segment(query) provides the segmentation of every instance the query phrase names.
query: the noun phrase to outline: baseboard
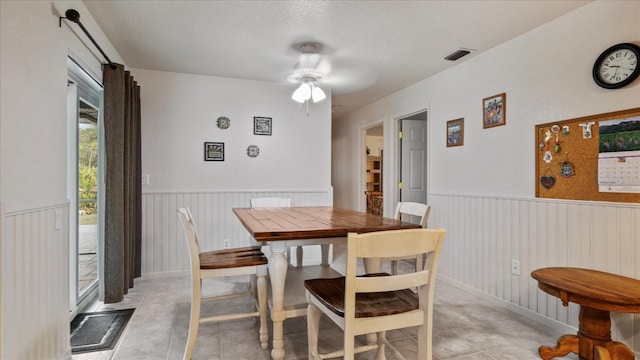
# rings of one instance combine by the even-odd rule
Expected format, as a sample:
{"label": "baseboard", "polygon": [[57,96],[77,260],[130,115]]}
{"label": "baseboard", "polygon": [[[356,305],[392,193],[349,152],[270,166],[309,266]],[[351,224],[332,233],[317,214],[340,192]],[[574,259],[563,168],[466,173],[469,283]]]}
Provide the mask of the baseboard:
{"label": "baseboard", "polygon": [[[181,270],[177,271],[170,271],[158,272],[146,273],[142,273],[141,277],[136,279],[148,278],[152,278],[153,279],[163,277],[161,278],[173,277],[177,277],[190,276],[190,270]],[[135,284],[134,282],[134,286],[135,288]]]}
{"label": "baseboard", "polygon": [[65,352],[60,356],[56,359],[59,360],[71,360],[72,358],[71,351],[71,347],[69,346]]}
{"label": "baseboard", "polygon": [[482,298],[493,304],[500,306],[525,317],[540,324],[551,327],[555,331],[559,333],[568,333],[573,334],[577,333],[578,329],[569,325],[547,317],[535,312],[491,295],[458,281],[443,275],[437,275],[437,280],[441,281],[474,295]]}

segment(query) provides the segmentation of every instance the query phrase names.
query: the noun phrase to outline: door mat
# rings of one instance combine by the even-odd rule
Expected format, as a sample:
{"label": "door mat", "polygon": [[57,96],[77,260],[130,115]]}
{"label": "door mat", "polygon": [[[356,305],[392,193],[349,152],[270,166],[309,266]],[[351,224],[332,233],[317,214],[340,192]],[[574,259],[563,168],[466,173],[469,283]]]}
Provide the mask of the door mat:
{"label": "door mat", "polygon": [[135,309],[125,309],[123,310],[113,310],[89,313],[82,313],[77,315],[71,322],[71,334],[70,338],[72,354],[109,350],[113,349],[122,333]]}

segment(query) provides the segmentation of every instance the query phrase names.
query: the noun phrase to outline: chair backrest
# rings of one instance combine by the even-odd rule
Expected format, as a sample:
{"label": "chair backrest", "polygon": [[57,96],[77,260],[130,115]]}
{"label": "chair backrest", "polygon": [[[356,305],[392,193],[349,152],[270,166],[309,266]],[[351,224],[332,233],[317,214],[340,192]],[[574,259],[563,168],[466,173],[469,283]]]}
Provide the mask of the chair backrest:
{"label": "chair backrest", "polygon": [[291,207],[291,199],[289,198],[267,197],[262,198],[253,198],[250,200],[252,208],[267,207]]}
{"label": "chair backrest", "polygon": [[419,223],[423,228],[427,228],[427,223],[430,212],[430,206],[422,203],[414,202],[399,202],[397,205],[394,217],[399,220],[410,221],[409,219],[403,219],[403,215],[407,215],[419,217],[420,219]]}
{"label": "chair backrest", "polygon": [[[401,230],[381,231],[361,234],[349,233],[347,244],[347,262],[345,286],[345,318],[355,317],[355,293],[381,292],[417,288],[421,301],[432,307],[436,270],[446,230],[442,229],[407,229]],[[404,273],[399,275],[358,277],[357,270],[358,259],[393,257],[416,257],[427,253],[427,260],[425,265],[422,269],[412,273]]]}
{"label": "chair backrest", "polygon": [[190,210],[187,208],[179,208],[177,211],[183,227],[185,235],[188,245],[192,268],[192,272],[195,271],[199,271],[200,265],[199,258],[200,250],[197,232]]}

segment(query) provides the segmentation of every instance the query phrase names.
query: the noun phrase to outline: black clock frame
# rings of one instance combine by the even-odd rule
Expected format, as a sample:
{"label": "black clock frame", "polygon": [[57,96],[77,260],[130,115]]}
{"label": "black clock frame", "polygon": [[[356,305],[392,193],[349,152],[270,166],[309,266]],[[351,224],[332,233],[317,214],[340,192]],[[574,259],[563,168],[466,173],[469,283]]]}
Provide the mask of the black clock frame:
{"label": "black clock frame", "polygon": [[593,78],[596,84],[601,87],[607,89],[617,89],[628,85],[640,76],[640,66],[637,66],[628,78],[618,83],[609,83],[604,81],[600,76],[600,68],[602,64],[612,52],[623,49],[633,51],[637,59],[640,59],[640,46],[630,43],[621,43],[612,46],[605,50],[595,61],[592,72]]}

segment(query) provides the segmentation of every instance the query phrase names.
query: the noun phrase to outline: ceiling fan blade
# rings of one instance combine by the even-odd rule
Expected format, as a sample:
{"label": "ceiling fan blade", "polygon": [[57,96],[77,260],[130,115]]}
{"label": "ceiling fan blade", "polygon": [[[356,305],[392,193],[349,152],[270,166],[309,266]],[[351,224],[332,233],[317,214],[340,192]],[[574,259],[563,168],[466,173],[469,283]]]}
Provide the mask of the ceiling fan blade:
{"label": "ceiling fan blade", "polygon": [[320,55],[318,54],[301,54],[299,58],[299,60],[295,67],[298,68],[310,69],[314,69],[317,67],[320,60]]}
{"label": "ceiling fan blade", "polygon": [[359,66],[343,64],[334,64],[333,69],[328,76],[320,80],[320,84],[325,84],[331,87],[332,93],[337,95],[346,94],[366,88],[374,83],[377,79],[377,75],[369,66]]}

